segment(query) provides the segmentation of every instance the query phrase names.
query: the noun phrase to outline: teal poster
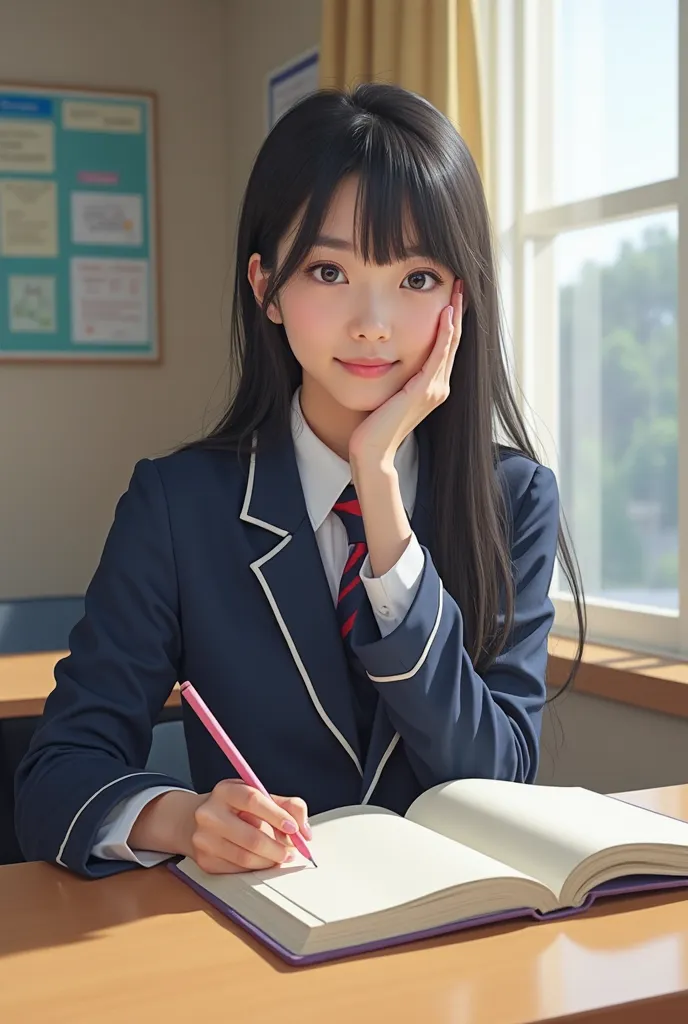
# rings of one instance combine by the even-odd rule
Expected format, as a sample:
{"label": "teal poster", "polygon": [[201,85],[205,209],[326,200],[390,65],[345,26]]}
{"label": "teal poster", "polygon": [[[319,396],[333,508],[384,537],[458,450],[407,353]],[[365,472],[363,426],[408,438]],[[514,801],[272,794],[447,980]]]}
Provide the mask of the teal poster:
{"label": "teal poster", "polygon": [[158,361],[160,351],[158,277],[156,259],[155,125],[154,96],[0,85],[0,361]]}

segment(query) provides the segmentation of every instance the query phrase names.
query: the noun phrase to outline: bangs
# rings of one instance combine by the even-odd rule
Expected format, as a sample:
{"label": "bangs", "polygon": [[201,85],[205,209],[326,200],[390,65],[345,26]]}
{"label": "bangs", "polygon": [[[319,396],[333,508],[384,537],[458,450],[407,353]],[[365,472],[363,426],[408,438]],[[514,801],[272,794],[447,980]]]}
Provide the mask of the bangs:
{"label": "bangs", "polygon": [[355,172],[359,176],[354,228],[354,243],[364,261],[382,265],[422,255],[452,267],[458,255],[454,250],[452,223],[454,216],[447,203],[447,191],[429,157],[393,126],[378,122],[374,127]]}
{"label": "bangs", "polygon": [[310,194],[303,207],[303,216],[289,253],[274,282],[275,291],[279,289],[303,262],[316,245],[333,196],[343,180],[352,176],[359,178],[354,217],[354,244],[357,254],[367,263],[386,265],[420,255],[447,266],[458,276],[461,272],[457,238],[463,234],[457,222],[457,206],[450,201],[454,191],[435,154],[427,149],[420,138],[386,120],[365,117],[352,124],[350,130],[319,158],[312,163]]}

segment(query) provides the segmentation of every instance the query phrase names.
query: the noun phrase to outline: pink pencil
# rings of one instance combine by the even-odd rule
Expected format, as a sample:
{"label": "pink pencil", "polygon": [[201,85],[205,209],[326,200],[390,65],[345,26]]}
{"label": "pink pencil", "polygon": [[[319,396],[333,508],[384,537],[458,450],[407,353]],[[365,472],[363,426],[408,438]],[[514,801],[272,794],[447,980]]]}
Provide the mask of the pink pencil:
{"label": "pink pencil", "polygon": [[[180,687],[181,693],[190,705],[215,741],[238,773],[243,782],[254,787],[267,796],[271,798],[266,789],[193,686],[190,682],[186,681]],[[299,832],[290,837],[293,844],[302,855],[317,866],[305,842]]]}

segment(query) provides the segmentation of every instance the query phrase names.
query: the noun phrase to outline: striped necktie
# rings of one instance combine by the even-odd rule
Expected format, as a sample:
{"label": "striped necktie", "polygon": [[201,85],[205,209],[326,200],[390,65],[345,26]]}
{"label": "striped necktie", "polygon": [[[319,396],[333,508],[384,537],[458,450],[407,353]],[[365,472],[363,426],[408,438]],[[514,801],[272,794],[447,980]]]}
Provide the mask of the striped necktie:
{"label": "striped necktie", "polygon": [[340,582],[336,611],[344,648],[350,670],[353,704],[361,750],[364,758],[368,750],[378,699],[377,693],[368,678],[359,659],[354,653],[351,643],[351,633],[362,598],[363,586],[360,579],[360,571],[368,551],[365,538],[364,525],[359,502],[353,484],[349,484],[332,509],[345,526],[350,546],[350,552]]}
{"label": "striped necktie", "polygon": [[337,602],[337,615],[341,634],[348,650],[351,641],[347,639],[352,630],[361,599],[361,591],[360,570],[368,551],[365,536],[363,520],[359,502],[353,484],[349,484],[333,507],[333,511],[337,514],[345,527],[350,547],[350,552],[341,578]]}

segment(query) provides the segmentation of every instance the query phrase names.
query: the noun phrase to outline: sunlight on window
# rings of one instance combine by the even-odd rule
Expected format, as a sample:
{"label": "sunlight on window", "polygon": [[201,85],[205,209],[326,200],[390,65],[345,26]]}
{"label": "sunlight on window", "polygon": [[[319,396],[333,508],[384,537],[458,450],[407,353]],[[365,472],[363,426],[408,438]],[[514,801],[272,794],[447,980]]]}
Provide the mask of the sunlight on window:
{"label": "sunlight on window", "polygon": [[555,119],[551,142],[554,161],[554,203],[564,203],[634,187],[676,176],[678,163],[678,0],[557,0],[555,26]]}
{"label": "sunlight on window", "polygon": [[560,424],[561,488],[588,595],[613,601],[669,609],[678,609],[677,239],[678,219],[674,212],[563,234],[555,242],[559,311],[560,367]]}

